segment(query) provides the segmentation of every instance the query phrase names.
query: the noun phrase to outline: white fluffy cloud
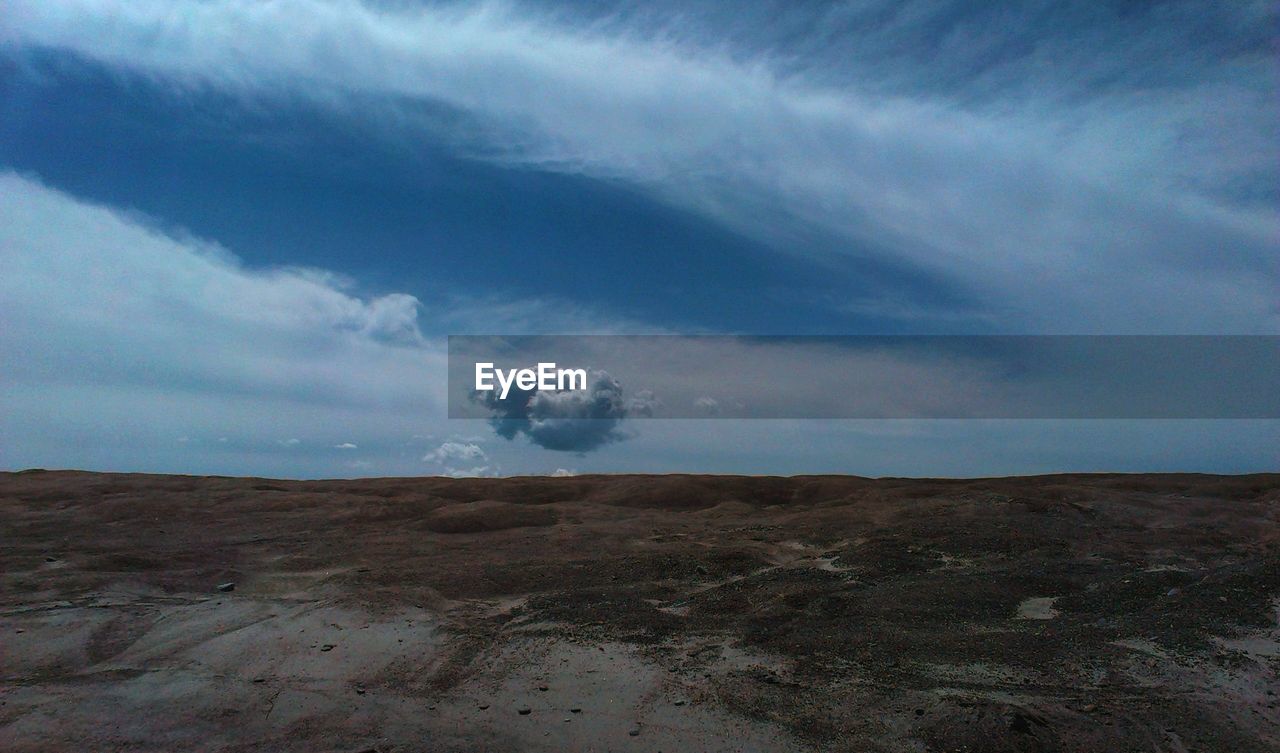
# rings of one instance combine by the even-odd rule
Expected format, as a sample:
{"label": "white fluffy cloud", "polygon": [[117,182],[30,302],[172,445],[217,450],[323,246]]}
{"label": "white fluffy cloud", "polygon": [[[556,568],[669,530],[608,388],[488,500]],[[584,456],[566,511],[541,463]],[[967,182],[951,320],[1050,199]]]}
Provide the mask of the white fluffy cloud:
{"label": "white fluffy cloud", "polygon": [[485,460],[487,456],[483,449],[474,443],[465,443],[453,441],[448,441],[443,443],[437,448],[423,455],[423,462],[430,462],[445,463],[451,461],[464,461]]}
{"label": "white fluffy cloud", "polygon": [[[1158,88],[1124,81],[1126,71],[1162,66],[1162,38],[1092,39],[1096,55],[1072,54],[1068,38],[1046,48],[1067,62],[1037,88],[1018,86],[1004,100],[990,95],[971,108],[921,87],[882,85],[911,74],[866,62],[835,77],[793,66],[785,75],[766,53],[637,31],[622,23],[584,29],[495,5],[390,7],[345,0],[209,0],[9,0],[2,42],[69,49],[98,61],[181,84],[212,85],[243,93],[303,92],[340,108],[355,94],[364,102],[416,100],[442,104],[471,116],[466,134],[445,134],[481,156],[630,181],[664,200],[704,213],[783,248],[821,256],[859,255],[907,265],[963,288],[990,320],[1011,331],[1130,332],[1280,332],[1274,289],[1280,270],[1280,221],[1273,206],[1228,200],[1240,180],[1257,180],[1257,164],[1275,164],[1279,140],[1265,60],[1204,60],[1199,81]],[[386,333],[404,333],[403,304],[389,300],[361,310]],[[916,317],[900,301],[846,301],[853,308]],[[1095,93],[1070,78],[1075,62],[1093,78],[1120,81]],[[1066,104],[1050,93],[1055,82],[1077,99]],[[1266,12],[1241,5],[1241,23]]]}
{"label": "white fluffy cloud", "polygon": [[490,463],[488,454],[477,444],[471,441],[448,440],[423,456],[422,461],[440,466],[444,475],[458,478],[498,475],[498,468]]}
{"label": "white fluffy cloud", "polygon": [[[353,429],[388,446],[442,416],[444,352],[418,335],[416,299],[400,294],[363,298],[341,287],[333,276],[306,270],[249,270],[226,251],[206,242],[164,234],[139,218],[79,201],[32,180],[9,173],[0,175],[0,254],[6,274],[0,275],[0,411],[4,416],[6,464],[130,468],[147,458],[150,469],[273,471],[326,473],[328,466],[272,459],[286,449],[291,457],[310,448],[341,446]],[[192,451],[210,453],[193,461]]]}

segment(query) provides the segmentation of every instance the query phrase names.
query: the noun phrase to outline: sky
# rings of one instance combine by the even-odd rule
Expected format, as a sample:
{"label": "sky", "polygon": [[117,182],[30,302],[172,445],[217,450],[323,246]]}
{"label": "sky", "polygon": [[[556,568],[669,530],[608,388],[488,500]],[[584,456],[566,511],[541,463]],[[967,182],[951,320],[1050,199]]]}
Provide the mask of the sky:
{"label": "sky", "polygon": [[0,0],[0,466],[300,477],[638,472],[827,473],[967,476],[1090,470],[1243,472],[1278,469],[1280,422],[1272,420],[619,420],[591,447],[551,442],[489,422],[446,418],[447,334],[1280,334],[1280,83],[1274,2],[1142,2],[768,1],[441,3],[336,0]]}

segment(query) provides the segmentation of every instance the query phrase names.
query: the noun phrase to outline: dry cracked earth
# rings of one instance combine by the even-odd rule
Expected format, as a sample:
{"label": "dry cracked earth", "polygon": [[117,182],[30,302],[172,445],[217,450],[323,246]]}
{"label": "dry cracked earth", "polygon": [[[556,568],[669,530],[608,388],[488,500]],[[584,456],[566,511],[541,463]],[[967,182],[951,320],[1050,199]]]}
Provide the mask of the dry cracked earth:
{"label": "dry cracked earth", "polygon": [[869,479],[846,477],[589,476],[552,478],[307,481],[29,471],[0,475],[0,749],[7,751],[1227,751],[1280,751],[1280,476],[1082,475],[975,480]]}

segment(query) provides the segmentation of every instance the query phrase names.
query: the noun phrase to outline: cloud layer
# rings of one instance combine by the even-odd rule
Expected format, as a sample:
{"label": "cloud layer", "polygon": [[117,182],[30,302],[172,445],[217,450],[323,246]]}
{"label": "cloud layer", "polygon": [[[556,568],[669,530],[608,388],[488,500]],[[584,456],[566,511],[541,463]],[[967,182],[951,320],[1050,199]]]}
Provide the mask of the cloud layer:
{"label": "cloud layer", "polygon": [[229,465],[256,454],[270,469],[273,458],[287,464],[288,453],[310,450],[318,467],[335,476],[360,448],[350,438],[367,437],[384,447],[395,436],[407,437],[442,410],[444,357],[439,346],[425,342],[417,330],[418,301],[404,293],[360,298],[331,274],[305,269],[248,270],[228,252],[208,242],[165,234],[142,218],[81,202],[14,173],[0,173],[0,251],[7,274],[0,275],[0,319],[7,323],[0,341],[0,391],[9,464],[55,457],[82,466],[100,466],[115,458],[148,458],[163,466],[198,448],[226,457]]}
{"label": "cloud layer", "polygon": [[[547,473],[558,470],[563,456],[530,442],[504,445],[500,468],[481,438],[454,436],[462,424],[444,419],[444,343],[418,343],[412,325],[422,308],[402,302],[401,315],[388,319],[378,296],[363,298],[323,271],[246,269],[228,252],[206,242],[158,230],[144,218],[78,200],[11,172],[0,177],[0,322],[0,468],[49,467],[303,477],[358,475]],[[620,445],[615,400],[607,395],[614,418],[576,423],[606,427],[586,444],[556,435],[555,415],[544,426],[566,446],[596,447],[574,464],[577,472],[734,472],[964,475],[1068,470],[1195,470],[1234,472],[1273,468],[1280,424],[1274,421],[1005,421],[645,421],[642,432]]]}
{"label": "cloud layer", "polygon": [[[1190,34],[1196,16],[1178,3],[1132,20],[1079,10],[1080,25],[1057,32],[1029,12],[998,19],[998,31],[963,16],[957,6],[909,4],[892,14],[877,2],[843,5],[843,47],[787,49],[761,38],[717,39],[698,27],[680,34],[628,13],[580,23],[496,5],[387,8],[340,0],[280,0],[272,2],[161,0],[8,0],[2,40],[12,47],[55,47],[181,86],[212,86],[253,96],[302,93],[333,107],[399,110],[398,124],[421,116],[423,103],[463,115],[462,128],[431,122],[430,134],[478,157],[629,182],[666,201],[822,263],[853,256],[901,264],[960,288],[971,300],[977,322],[1009,331],[1126,332],[1278,332],[1279,222],[1264,187],[1275,182],[1280,128],[1274,96],[1275,70],[1266,47],[1201,44]],[[1222,33],[1252,39],[1245,31],[1274,17],[1264,4],[1239,4],[1212,17]],[[843,302],[854,309],[918,316],[919,302],[868,299]],[[865,51],[842,68],[833,62],[861,40]],[[903,59],[919,49],[937,49],[933,65]],[[1014,56],[995,42],[1021,39],[1030,51]],[[1169,45],[1195,54],[1190,63],[1169,52]],[[950,64],[970,77],[946,82]]]}

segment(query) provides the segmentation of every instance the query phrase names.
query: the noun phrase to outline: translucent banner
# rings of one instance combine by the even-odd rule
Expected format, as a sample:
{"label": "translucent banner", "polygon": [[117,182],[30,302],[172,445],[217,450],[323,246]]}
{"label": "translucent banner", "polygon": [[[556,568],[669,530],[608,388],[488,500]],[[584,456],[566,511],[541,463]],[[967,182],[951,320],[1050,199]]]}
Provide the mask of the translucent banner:
{"label": "translucent banner", "polygon": [[518,421],[641,418],[1280,418],[1280,336],[901,336],[781,337],[656,335],[592,336],[453,336],[449,338],[449,417]]}

